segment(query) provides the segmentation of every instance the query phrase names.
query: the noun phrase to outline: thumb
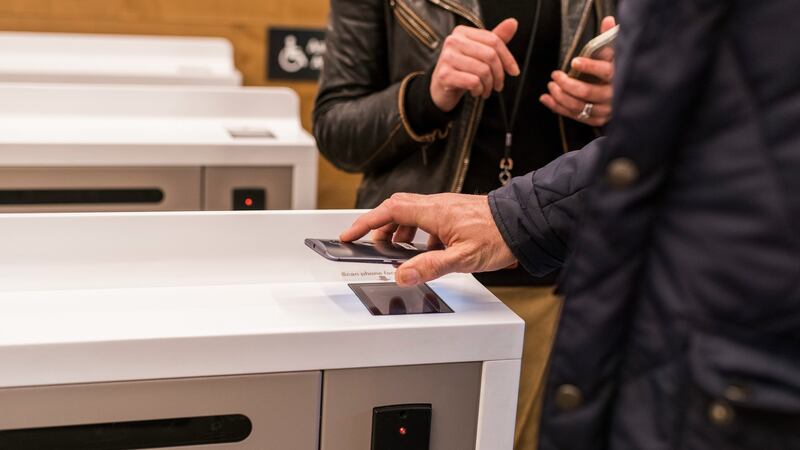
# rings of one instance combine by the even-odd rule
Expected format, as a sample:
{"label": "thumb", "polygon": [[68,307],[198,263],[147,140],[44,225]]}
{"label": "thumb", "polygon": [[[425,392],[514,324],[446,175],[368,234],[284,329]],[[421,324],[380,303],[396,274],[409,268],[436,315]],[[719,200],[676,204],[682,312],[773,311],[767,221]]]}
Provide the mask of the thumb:
{"label": "thumb", "polygon": [[505,20],[495,27],[492,31],[495,34],[505,43],[509,43],[517,31],[518,27],[518,23],[516,19],[510,18]]}
{"label": "thumb", "polygon": [[603,19],[601,24],[600,31],[602,33],[607,31],[616,26],[616,21],[614,17],[612,16],[608,16]]}
{"label": "thumb", "polygon": [[451,249],[442,250],[428,251],[413,258],[403,264],[398,268],[395,276],[398,284],[402,286],[411,286],[421,284],[425,282],[430,281],[457,270],[459,262],[461,258]]}

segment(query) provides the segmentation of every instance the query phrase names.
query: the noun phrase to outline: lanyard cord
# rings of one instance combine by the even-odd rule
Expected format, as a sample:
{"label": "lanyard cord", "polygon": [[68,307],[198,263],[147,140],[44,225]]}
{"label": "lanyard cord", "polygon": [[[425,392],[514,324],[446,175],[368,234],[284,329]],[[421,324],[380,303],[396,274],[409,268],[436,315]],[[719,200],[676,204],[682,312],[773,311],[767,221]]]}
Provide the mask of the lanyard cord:
{"label": "lanyard cord", "polygon": [[533,24],[524,62],[522,71],[520,75],[509,121],[509,118],[503,94],[498,92],[498,99],[501,112],[501,116],[505,129],[504,155],[500,162],[500,166],[501,172],[499,177],[502,185],[506,185],[511,178],[511,171],[513,168],[513,161],[510,156],[513,142],[513,132],[522,98],[522,93],[526,82],[535,43],[540,20],[542,3],[546,0],[537,0]]}

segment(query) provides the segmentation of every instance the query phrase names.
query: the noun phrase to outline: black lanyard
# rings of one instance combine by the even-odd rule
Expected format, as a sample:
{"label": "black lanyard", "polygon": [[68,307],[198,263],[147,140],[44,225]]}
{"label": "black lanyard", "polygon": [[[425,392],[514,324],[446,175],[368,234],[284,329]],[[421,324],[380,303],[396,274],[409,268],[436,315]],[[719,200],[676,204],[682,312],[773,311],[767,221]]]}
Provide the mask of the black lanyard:
{"label": "black lanyard", "polygon": [[504,97],[502,93],[498,93],[498,97],[501,115],[505,129],[504,156],[500,161],[500,170],[499,178],[502,185],[504,186],[509,182],[512,177],[513,161],[511,157],[511,152],[513,141],[513,132],[522,98],[523,89],[527,79],[539,24],[540,20],[542,3],[547,0],[537,0],[533,24],[523,66],[518,83],[510,117],[508,115]]}

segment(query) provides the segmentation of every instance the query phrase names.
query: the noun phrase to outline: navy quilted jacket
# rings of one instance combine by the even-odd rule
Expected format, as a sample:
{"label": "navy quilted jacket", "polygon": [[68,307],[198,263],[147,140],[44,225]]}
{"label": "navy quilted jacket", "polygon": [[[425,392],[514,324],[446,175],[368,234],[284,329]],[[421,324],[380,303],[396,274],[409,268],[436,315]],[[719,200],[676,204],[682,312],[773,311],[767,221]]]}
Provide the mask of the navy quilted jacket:
{"label": "navy quilted jacket", "polygon": [[560,285],[566,299],[548,375],[540,443],[541,450],[596,449],[800,449],[800,37],[800,3],[796,0],[628,0],[622,3],[615,86],[615,115],[608,136],[490,194],[490,205],[502,234],[524,267],[539,275],[566,264]]}

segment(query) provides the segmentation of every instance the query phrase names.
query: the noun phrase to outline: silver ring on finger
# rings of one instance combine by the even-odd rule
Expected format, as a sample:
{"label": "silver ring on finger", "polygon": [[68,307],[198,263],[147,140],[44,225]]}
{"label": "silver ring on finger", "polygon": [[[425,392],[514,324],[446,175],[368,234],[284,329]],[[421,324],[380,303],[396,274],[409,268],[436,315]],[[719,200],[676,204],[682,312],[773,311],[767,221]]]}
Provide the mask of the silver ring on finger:
{"label": "silver ring on finger", "polygon": [[578,114],[577,119],[580,120],[587,120],[592,117],[591,116],[593,109],[595,105],[593,103],[587,102],[584,106],[582,111]]}

